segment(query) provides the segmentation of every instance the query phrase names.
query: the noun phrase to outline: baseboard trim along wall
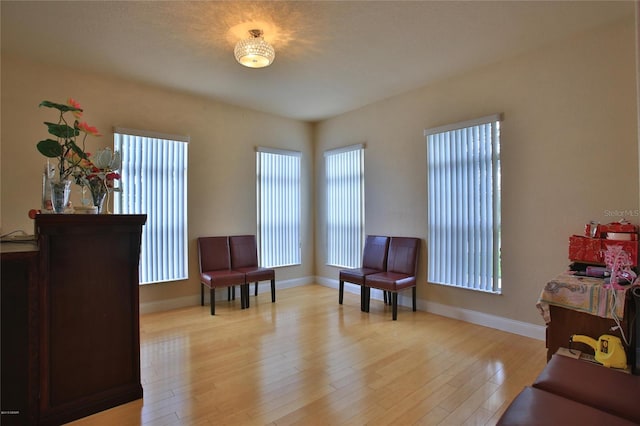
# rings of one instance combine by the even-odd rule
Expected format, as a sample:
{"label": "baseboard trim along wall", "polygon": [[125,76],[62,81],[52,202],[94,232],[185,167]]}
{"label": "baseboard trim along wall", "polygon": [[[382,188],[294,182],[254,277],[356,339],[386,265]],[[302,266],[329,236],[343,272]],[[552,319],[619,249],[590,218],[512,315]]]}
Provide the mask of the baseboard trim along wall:
{"label": "baseboard trim along wall", "polygon": [[[484,313],[418,299],[417,309],[423,311],[446,317],[460,320],[540,340],[545,340],[545,327]],[[200,294],[166,300],[140,303],[140,314],[145,314],[200,305]],[[312,276],[276,282],[277,289],[291,288],[315,283],[338,290],[339,283],[337,280],[323,277],[316,277]],[[411,297],[399,293],[398,302],[401,306],[411,307]],[[345,283],[345,291],[360,295],[360,287],[349,283]],[[258,293],[270,292],[270,282],[259,282]],[[378,300],[383,300],[382,291],[372,289],[371,298]],[[218,289],[216,297],[226,298],[226,289]],[[208,292],[205,292],[205,303],[209,303]],[[336,303],[338,298],[336,292]]]}
{"label": "baseboard trim along wall", "polygon": [[[480,312],[422,300],[418,299],[417,305],[417,309],[423,311],[446,317],[492,328],[544,341],[546,335],[544,326],[528,323]],[[338,289],[339,284],[338,280],[321,277],[316,277],[315,282],[324,286]],[[412,300],[410,296],[399,294],[398,301],[399,305],[411,308]],[[360,287],[349,283],[345,283],[345,291],[357,294],[360,294]],[[371,299],[383,300],[382,290],[371,289]]]}
{"label": "baseboard trim along wall", "polygon": [[[152,302],[145,302],[140,304],[140,314],[145,314],[189,307],[200,305],[200,297],[199,293],[195,295]],[[304,277],[285,281],[276,280],[276,289],[283,289],[296,287],[314,283],[315,277]],[[258,289],[258,293],[270,292],[270,281],[259,282]],[[227,297],[226,289],[218,289],[216,292],[216,299],[221,300]],[[205,304],[209,304],[209,292],[205,290]],[[251,287],[251,294],[253,294],[253,284]],[[236,293],[236,297],[239,297],[239,293]]]}

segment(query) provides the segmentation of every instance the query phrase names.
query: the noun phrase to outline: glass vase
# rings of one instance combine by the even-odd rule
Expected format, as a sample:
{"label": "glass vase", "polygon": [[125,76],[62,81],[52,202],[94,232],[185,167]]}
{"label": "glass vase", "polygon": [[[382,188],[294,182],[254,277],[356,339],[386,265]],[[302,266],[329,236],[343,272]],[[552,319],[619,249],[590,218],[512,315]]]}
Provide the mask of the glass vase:
{"label": "glass vase", "polygon": [[89,188],[91,193],[93,204],[97,209],[97,213],[99,214],[103,213],[103,207],[105,198],[107,194],[107,188],[104,181],[100,179],[91,179],[89,182]]}
{"label": "glass vase", "polygon": [[51,193],[51,199],[53,210],[57,214],[64,213],[65,209],[68,204],[69,200],[71,180],[57,181],[50,181]]}

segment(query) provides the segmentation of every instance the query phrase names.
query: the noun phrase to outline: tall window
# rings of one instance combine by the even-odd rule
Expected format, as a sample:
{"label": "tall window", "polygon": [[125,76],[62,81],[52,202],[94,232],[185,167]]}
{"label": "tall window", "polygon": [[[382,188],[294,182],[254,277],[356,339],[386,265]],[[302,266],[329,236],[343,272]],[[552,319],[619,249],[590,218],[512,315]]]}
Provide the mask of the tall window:
{"label": "tall window", "polygon": [[501,189],[500,162],[500,115],[494,115],[467,122],[426,130],[428,173],[428,282],[449,285],[482,291],[499,293],[501,289],[500,264],[500,193]]}
{"label": "tall window", "polygon": [[148,132],[125,129],[114,129],[114,149],[120,151],[122,158],[121,178],[120,183],[121,192],[114,198],[114,209],[116,213],[129,214],[147,214],[147,221],[143,229],[140,264],[140,284],[146,284],[167,281],[188,279],[187,210],[187,157],[188,137],[155,134]]}
{"label": "tall window", "polygon": [[266,267],[275,267],[301,264],[300,207],[300,172],[301,152],[278,150],[259,147],[257,151],[257,164],[258,248],[260,265]]}
{"label": "tall window", "polygon": [[356,145],[325,152],[326,187],[327,195],[327,264],[342,267],[358,267],[361,263],[364,235],[364,145]]}

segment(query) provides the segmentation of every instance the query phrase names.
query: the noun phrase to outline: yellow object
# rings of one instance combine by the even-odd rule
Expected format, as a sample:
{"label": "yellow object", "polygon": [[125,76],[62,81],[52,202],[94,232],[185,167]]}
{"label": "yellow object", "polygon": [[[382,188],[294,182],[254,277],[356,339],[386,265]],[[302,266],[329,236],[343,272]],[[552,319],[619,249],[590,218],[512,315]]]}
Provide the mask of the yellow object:
{"label": "yellow object", "polygon": [[594,349],[595,353],[595,360],[606,367],[609,367],[622,369],[627,368],[627,360],[625,351],[621,340],[619,337],[605,334],[599,337],[597,341],[590,337],[582,335],[572,335],[569,342],[580,342],[586,344]]}

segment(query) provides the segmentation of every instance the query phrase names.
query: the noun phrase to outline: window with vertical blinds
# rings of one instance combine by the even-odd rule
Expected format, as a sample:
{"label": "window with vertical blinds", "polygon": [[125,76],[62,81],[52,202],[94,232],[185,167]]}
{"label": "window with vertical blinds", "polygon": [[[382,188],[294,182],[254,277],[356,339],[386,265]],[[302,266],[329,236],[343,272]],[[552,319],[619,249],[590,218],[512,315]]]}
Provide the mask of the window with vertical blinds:
{"label": "window with vertical blinds", "polygon": [[260,265],[264,267],[277,267],[301,264],[301,236],[300,232],[301,210],[301,198],[300,174],[301,152],[278,150],[259,147],[257,151],[257,183],[258,251]]}
{"label": "window with vertical blinds", "polygon": [[428,282],[488,292],[501,293],[500,255],[501,225],[500,197],[501,187],[500,160],[500,124],[501,118],[499,114],[457,124],[425,130],[427,142],[428,186]]}
{"label": "window with vertical blinds", "polygon": [[146,284],[184,279],[188,279],[187,194],[187,157],[188,137],[156,134],[149,132],[126,129],[114,129],[114,148],[122,154],[121,178],[119,184],[120,192],[114,197],[114,209],[116,213],[127,214],[147,214],[147,221],[142,232],[139,284]]}
{"label": "window with vertical blinds", "polygon": [[327,207],[327,265],[352,268],[360,266],[362,257],[364,236],[364,145],[356,145],[324,152]]}

